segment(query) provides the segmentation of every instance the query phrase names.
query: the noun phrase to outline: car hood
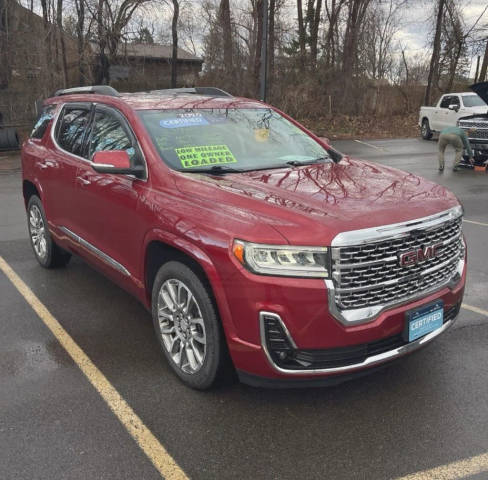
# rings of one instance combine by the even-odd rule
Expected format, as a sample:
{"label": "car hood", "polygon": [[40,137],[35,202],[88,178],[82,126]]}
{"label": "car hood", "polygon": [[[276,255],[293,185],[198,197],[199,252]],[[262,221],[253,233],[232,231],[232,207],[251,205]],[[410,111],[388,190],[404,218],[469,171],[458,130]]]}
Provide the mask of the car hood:
{"label": "car hood", "polygon": [[479,96],[488,104],[488,82],[481,82],[471,85],[469,88]]}
{"label": "car hood", "polygon": [[177,187],[186,195],[203,197],[206,201],[212,201],[216,208],[229,208],[235,213],[244,211],[256,221],[265,221],[281,233],[292,244],[329,244],[333,237],[341,232],[407,221],[428,216],[458,205],[456,197],[445,188],[416,175],[388,167],[344,157],[339,163],[326,163],[293,168],[267,170],[217,176],[194,174],[183,174],[177,178]]}

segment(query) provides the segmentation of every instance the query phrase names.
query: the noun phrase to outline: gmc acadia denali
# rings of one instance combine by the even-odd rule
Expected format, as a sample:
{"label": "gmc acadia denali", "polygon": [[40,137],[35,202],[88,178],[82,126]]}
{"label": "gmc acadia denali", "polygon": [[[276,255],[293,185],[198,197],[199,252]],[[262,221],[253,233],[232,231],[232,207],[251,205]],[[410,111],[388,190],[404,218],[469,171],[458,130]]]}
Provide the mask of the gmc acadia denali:
{"label": "gmc acadia denali", "polygon": [[66,89],[45,101],[41,115],[22,151],[23,189],[31,242],[36,259],[45,268],[65,265],[73,253],[83,258],[138,299],[151,311],[160,348],[174,371],[188,386],[205,390],[234,369],[242,381],[254,385],[300,386],[339,382],[418,349],[452,326],[460,309],[466,277],[466,251],[461,229],[462,208],[454,195],[445,188],[413,174],[342,155],[285,114],[262,102],[233,96],[212,87],[121,94],[107,86]]}

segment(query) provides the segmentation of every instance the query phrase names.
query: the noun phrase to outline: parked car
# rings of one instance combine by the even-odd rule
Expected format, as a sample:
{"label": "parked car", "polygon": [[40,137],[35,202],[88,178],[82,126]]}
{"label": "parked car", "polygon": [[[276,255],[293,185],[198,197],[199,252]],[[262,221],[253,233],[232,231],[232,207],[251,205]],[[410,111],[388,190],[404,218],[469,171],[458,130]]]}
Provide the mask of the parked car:
{"label": "parked car", "polygon": [[488,107],[486,102],[474,92],[464,92],[462,93],[447,94],[442,95],[435,107],[422,106],[420,110],[418,126],[419,125],[422,138],[427,140],[431,138],[434,133],[438,133],[447,126],[455,126],[460,118],[471,115],[487,113]]}
{"label": "parked car", "polygon": [[45,268],[66,265],[72,254],[77,254],[141,301],[152,313],[155,332],[168,363],[184,383],[198,389],[208,388],[234,368],[241,380],[252,385],[312,385],[338,382],[382,365],[426,345],[452,325],[460,309],[466,277],[465,246],[461,230],[462,208],[455,196],[445,188],[413,174],[343,155],[276,108],[254,100],[234,97],[213,87],[123,94],[108,87],[87,87],[62,91],[44,102],[43,113],[22,150],[23,190],[32,247],[38,262]]}
{"label": "parked car", "polygon": [[[462,117],[458,121],[458,126],[466,131],[472,149],[474,154],[475,163],[480,165],[485,164],[488,160],[488,107],[486,107],[484,112]],[[488,103],[488,82],[482,82],[472,85],[470,88],[486,103]],[[468,155],[464,155],[466,161],[468,159]]]}

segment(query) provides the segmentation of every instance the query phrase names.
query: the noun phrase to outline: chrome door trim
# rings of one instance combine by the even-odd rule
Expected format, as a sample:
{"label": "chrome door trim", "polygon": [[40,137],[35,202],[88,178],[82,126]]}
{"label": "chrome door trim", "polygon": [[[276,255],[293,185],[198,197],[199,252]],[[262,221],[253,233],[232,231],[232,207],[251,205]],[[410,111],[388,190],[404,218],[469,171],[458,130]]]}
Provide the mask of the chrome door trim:
{"label": "chrome door trim", "polygon": [[131,276],[130,272],[121,264],[105,253],[66,227],[62,226],[58,228],[66,234],[77,243],[82,246],[86,248],[107,264],[120,272],[126,276]]}

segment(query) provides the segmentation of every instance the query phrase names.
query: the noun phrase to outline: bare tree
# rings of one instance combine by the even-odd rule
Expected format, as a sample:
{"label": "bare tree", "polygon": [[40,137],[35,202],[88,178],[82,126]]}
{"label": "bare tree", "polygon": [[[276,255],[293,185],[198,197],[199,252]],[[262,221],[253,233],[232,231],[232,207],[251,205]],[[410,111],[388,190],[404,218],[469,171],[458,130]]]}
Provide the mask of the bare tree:
{"label": "bare tree", "polygon": [[220,4],[219,15],[219,19],[222,26],[223,38],[223,46],[224,64],[226,72],[231,72],[233,66],[232,53],[232,35],[231,22],[230,5],[229,0],[221,0]]}
{"label": "bare tree", "polygon": [[61,52],[62,67],[63,77],[63,86],[66,87],[68,86],[68,68],[67,64],[66,51],[65,36],[63,26],[63,18],[62,14],[63,8],[63,0],[57,0],[56,19],[56,23],[59,36],[60,40]]}
{"label": "bare tree", "polygon": [[435,32],[433,46],[433,50],[430,63],[428,81],[425,92],[424,103],[426,105],[430,105],[431,101],[433,86],[438,83],[438,70],[440,55],[441,42],[442,22],[446,0],[438,0],[437,7],[437,12]]}
{"label": "bare tree", "polygon": [[177,72],[178,50],[178,25],[179,9],[179,5],[178,0],[172,0],[173,6],[172,29],[172,50],[171,73],[171,87],[176,89],[177,83]]}
{"label": "bare tree", "polygon": [[485,49],[484,56],[479,76],[478,80],[479,82],[484,81],[485,81],[487,73],[488,67],[488,37]]}

